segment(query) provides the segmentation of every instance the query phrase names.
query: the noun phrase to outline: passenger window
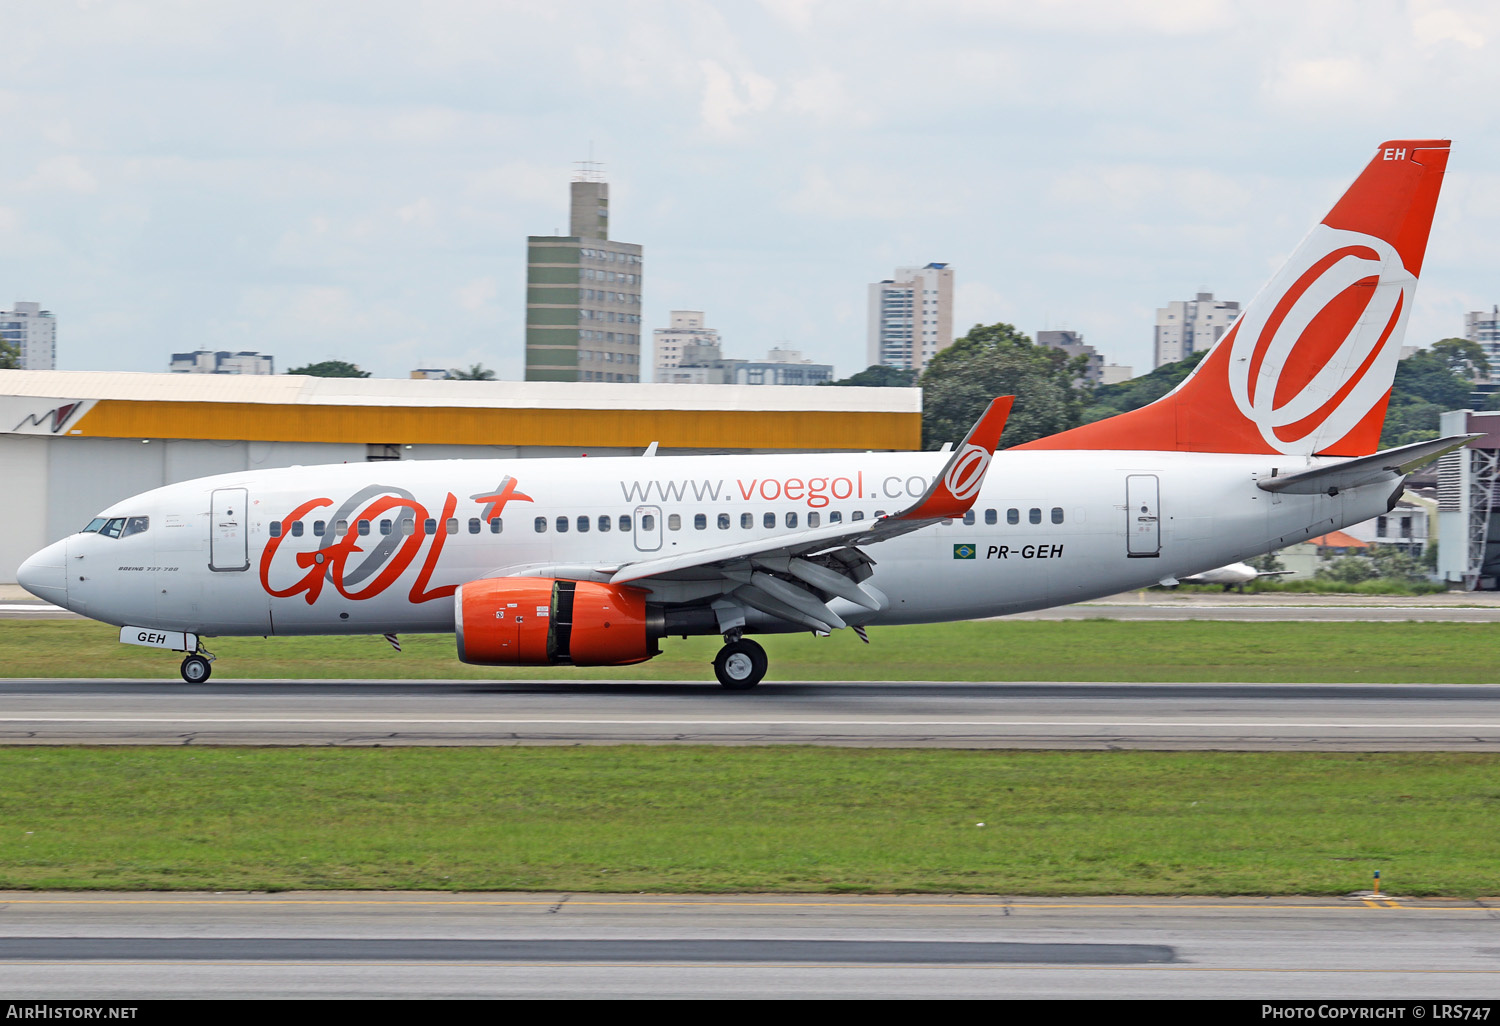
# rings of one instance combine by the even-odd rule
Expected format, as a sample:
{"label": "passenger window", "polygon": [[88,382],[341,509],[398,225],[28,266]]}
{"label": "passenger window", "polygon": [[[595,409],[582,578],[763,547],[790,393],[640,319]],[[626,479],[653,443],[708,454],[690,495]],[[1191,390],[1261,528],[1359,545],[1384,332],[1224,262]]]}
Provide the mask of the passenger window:
{"label": "passenger window", "polygon": [[829,513],[829,520],[830,524],[842,523],[842,511],[834,511]]}
{"label": "passenger window", "polygon": [[1055,507],[1051,509],[1050,515],[1052,524],[1062,524],[1064,521],[1064,510],[1060,507]]}
{"label": "passenger window", "polygon": [[368,536],[370,531],[370,522],[366,519],[361,519],[357,521],[357,531],[360,536]]}
{"label": "passenger window", "polygon": [[468,532],[471,534],[479,534],[482,529],[481,521],[477,518],[469,518],[468,523]]}
{"label": "passenger window", "polygon": [[876,520],[885,516],[886,516],[886,511],[882,510],[877,510],[873,515]]}
{"label": "passenger window", "polygon": [[749,529],[753,528],[754,519],[753,514],[746,512],[741,514],[741,529]]}
{"label": "passenger window", "polygon": [[579,533],[587,533],[590,528],[590,518],[587,516],[578,516],[576,519],[576,528]]}
{"label": "passenger window", "polygon": [[569,519],[565,516],[557,516],[555,523],[555,528],[558,533],[566,533],[569,529]]}
{"label": "passenger window", "polygon": [[732,520],[730,515],[726,513],[720,513],[717,518],[717,525],[720,530],[727,530],[731,528],[732,524]]}
{"label": "passenger window", "polygon": [[785,514],[785,526],[788,528],[794,528],[798,526],[798,514],[795,512],[789,512]]}
{"label": "passenger window", "polygon": [[694,530],[704,530],[707,526],[707,519],[705,514],[699,513],[694,516]]}
{"label": "passenger window", "polygon": [[393,521],[389,519],[382,519],[379,524],[379,531],[382,536],[388,536],[392,534],[393,528]]}
{"label": "passenger window", "polygon": [[314,536],[321,537],[325,535],[326,529],[326,525],[325,521],[319,520],[314,522],[313,527]]}
{"label": "passenger window", "polygon": [[415,534],[415,522],[414,518],[408,517],[401,520],[401,530],[403,535],[410,536]]}
{"label": "passenger window", "polygon": [[303,522],[299,521],[292,522],[290,534],[294,537],[302,537],[305,529]]}
{"label": "passenger window", "polygon": [[547,522],[545,517],[536,517],[534,523],[534,528],[536,533],[545,533],[547,529]]}
{"label": "passenger window", "polygon": [[864,512],[856,510],[851,515],[851,521],[862,521],[864,518]]}
{"label": "passenger window", "polygon": [[[128,537],[137,534],[144,533],[149,527],[149,518],[141,516],[127,518],[125,526],[121,537]],[[281,526],[278,522],[278,528]]]}
{"label": "passenger window", "polygon": [[[629,532],[631,529],[631,517],[628,515],[620,515],[618,518],[618,527],[621,532]],[[650,530],[650,526],[643,523],[643,529]]]}
{"label": "passenger window", "polygon": [[998,520],[997,510],[992,508],[985,510],[985,523],[988,525],[996,525]]}
{"label": "passenger window", "polygon": [[495,517],[490,520],[490,533],[497,535],[503,533],[503,519],[500,517]]}
{"label": "passenger window", "polygon": [[1019,510],[1015,508],[1009,508],[1007,511],[1007,523],[1012,525],[1019,524]]}
{"label": "passenger window", "polygon": [[815,528],[819,526],[820,522],[820,514],[817,512],[809,512],[807,520],[807,526],[810,528]]}
{"label": "passenger window", "polygon": [[763,526],[766,528],[774,528],[776,525],[776,521],[775,514],[771,512],[766,512],[763,517]]}
{"label": "passenger window", "polygon": [[651,514],[643,514],[641,517],[641,529],[645,532],[653,532],[655,529],[655,523],[656,517]]}
{"label": "passenger window", "polygon": [[976,519],[974,511],[971,509],[963,515],[963,523],[967,526],[975,525]]}
{"label": "passenger window", "polygon": [[347,535],[349,527],[347,520],[338,520],[335,524],[335,535],[341,537]]}
{"label": "passenger window", "polygon": [[603,515],[598,518],[598,530],[601,532],[609,532],[612,527],[612,523],[611,518],[607,515]]}
{"label": "passenger window", "polygon": [[270,537],[275,538],[280,537],[282,533],[282,523],[279,521],[272,521],[269,526],[269,531]]}
{"label": "passenger window", "polygon": [[1034,524],[1041,524],[1041,512],[1040,508],[1031,508],[1028,515],[1029,523]]}
{"label": "passenger window", "polygon": [[682,524],[680,514],[673,513],[668,515],[667,522],[668,529],[672,531],[680,531]]}
{"label": "passenger window", "polygon": [[437,534],[437,521],[433,518],[426,518],[424,521],[424,534],[429,536]]}

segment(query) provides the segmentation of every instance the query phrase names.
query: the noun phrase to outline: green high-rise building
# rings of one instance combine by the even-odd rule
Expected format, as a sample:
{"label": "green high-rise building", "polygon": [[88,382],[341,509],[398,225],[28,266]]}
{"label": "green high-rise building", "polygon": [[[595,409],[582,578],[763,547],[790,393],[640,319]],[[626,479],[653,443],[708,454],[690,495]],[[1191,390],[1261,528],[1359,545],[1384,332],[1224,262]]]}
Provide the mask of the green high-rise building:
{"label": "green high-rise building", "polygon": [[528,236],[525,379],[529,381],[596,381],[637,382],[641,380],[641,341],[642,247],[608,239],[608,185],[588,169],[571,183],[570,223],[568,236]]}

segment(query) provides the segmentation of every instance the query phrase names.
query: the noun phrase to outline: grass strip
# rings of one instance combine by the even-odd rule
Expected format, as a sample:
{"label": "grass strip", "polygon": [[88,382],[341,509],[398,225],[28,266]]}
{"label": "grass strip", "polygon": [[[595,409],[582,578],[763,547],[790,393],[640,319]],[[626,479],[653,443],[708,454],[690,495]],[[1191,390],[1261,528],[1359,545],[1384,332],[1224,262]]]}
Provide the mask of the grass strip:
{"label": "grass strip", "polygon": [[[1495,683],[1500,662],[1500,624],[1400,622],[1261,623],[995,620],[871,629],[869,647],[844,630],[827,639],[804,634],[761,637],[772,661],[768,680],[1007,680],[1274,682]],[[210,639],[218,675],[237,678],[406,679],[712,679],[711,662],[720,645],[718,638],[663,639],[663,654],[650,662],[619,668],[494,668],[467,666],[456,659],[453,635],[403,635],[399,654],[377,636],[241,638]],[[179,655],[119,643],[117,628],[80,620],[0,621],[0,677],[72,677],[175,678]]]}
{"label": "grass strip", "polygon": [[381,889],[714,892],[748,891],[1081,894],[1339,894],[1367,887],[1376,868],[1391,894],[1478,897],[1500,894],[1500,756],[1450,753],[1392,754],[1057,752],[619,746],[562,748],[366,749],[0,748],[0,889]]}

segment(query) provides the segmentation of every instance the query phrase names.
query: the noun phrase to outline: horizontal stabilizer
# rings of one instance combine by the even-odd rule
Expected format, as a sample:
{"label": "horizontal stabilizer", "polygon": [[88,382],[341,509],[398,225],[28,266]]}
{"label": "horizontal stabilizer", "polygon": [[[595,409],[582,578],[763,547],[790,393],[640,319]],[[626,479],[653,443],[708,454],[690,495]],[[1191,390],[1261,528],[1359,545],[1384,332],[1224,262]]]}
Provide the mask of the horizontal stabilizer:
{"label": "horizontal stabilizer", "polygon": [[1390,481],[1410,473],[1482,436],[1475,433],[1420,442],[1345,461],[1292,474],[1261,479],[1257,486],[1265,491],[1294,494],[1334,493],[1344,489]]}

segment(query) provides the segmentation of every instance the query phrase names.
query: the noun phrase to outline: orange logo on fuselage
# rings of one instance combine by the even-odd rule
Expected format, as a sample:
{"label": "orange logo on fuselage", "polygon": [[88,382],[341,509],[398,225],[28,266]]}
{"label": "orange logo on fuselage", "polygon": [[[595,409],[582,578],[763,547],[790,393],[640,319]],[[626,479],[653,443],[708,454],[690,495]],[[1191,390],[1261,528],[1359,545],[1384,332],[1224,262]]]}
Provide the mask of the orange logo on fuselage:
{"label": "orange logo on fuselage", "polygon": [[[359,601],[381,595],[411,567],[426,544],[427,550],[407,597],[414,604],[453,596],[458,585],[428,587],[448,537],[448,521],[454,516],[459,499],[449,491],[429,534],[429,510],[404,489],[376,485],[359,491],[339,508],[322,539],[328,543],[295,554],[294,564],[303,571],[301,578],[284,587],[273,587],[271,577],[280,547],[291,535],[291,525],[316,510],[334,505],[329,497],[311,499],[297,506],[282,522],[282,531],[268,540],[260,559],[259,573],[263,589],[274,598],[302,595],[310,606],[318,601],[326,581],[343,598]],[[483,518],[487,523],[497,517],[509,501],[534,501],[515,489],[515,479],[507,476],[493,492],[473,495],[472,500],[486,504]],[[387,532],[376,535],[362,534],[348,525],[382,523]],[[412,529],[391,529],[405,520]],[[342,534],[336,529],[338,523],[346,525]]]}

